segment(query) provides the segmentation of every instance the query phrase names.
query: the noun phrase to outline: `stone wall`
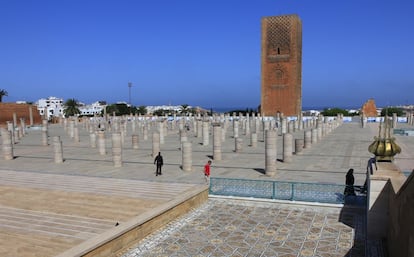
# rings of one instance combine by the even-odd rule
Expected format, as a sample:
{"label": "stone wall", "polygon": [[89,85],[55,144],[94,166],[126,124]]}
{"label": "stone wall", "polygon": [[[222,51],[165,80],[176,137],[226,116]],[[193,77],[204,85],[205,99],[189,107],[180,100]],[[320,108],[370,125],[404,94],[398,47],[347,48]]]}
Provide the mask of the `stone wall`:
{"label": "stone wall", "polygon": [[7,123],[7,121],[13,121],[13,113],[16,113],[17,118],[17,122],[20,123],[20,118],[24,118],[25,120],[26,125],[30,126],[30,113],[29,109],[31,108],[32,109],[33,119],[33,124],[41,124],[42,119],[36,106],[34,105],[25,104],[7,103],[0,103],[0,126],[5,127]]}
{"label": "stone wall", "polygon": [[413,172],[397,193],[392,190],[389,203],[389,209],[388,234],[387,239],[389,254],[389,256],[396,256],[405,257],[414,256],[414,174]]}
{"label": "stone wall", "polygon": [[413,220],[414,214],[414,173],[407,180],[397,166],[389,162],[379,162],[377,165],[379,169],[374,171],[374,174],[370,176],[368,210],[367,218],[368,228],[368,240],[387,241],[388,255],[390,256],[409,257],[414,256],[414,224]]}

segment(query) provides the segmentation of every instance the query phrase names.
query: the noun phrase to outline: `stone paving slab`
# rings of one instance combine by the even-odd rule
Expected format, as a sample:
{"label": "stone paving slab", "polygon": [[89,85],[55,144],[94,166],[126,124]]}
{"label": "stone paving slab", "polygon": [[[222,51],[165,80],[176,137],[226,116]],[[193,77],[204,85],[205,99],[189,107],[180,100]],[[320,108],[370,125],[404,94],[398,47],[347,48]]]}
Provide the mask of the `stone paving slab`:
{"label": "stone paving slab", "polygon": [[182,218],[169,224],[165,229],[159,230],[140,242],[135,248],[122,256],[125,257],[180,256],[198,257],[206,256],[261,256],[265,257],[286,256],[342,256],[365,257],[365,228],[364,209],[355,209],[293,205],[267,202],[212,198],[205,205]]}

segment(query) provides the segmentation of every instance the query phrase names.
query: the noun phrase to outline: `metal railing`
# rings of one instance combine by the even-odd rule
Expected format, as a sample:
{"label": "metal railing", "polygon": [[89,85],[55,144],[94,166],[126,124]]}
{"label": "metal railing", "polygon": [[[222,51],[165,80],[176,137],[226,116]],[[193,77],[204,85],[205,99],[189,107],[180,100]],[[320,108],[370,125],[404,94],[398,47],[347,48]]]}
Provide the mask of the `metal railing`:
{"label": "metal railing", "polygon": [[343,204],[345,199],[344,194],[345,185],[308,183],[298,182],[269,181],[263,180],[234,179],[230,178],[220,178],[212,177],[210,180],[209,194],[216,195],[240,197],[249,197],[281,200],[300,201],[326,203]]}

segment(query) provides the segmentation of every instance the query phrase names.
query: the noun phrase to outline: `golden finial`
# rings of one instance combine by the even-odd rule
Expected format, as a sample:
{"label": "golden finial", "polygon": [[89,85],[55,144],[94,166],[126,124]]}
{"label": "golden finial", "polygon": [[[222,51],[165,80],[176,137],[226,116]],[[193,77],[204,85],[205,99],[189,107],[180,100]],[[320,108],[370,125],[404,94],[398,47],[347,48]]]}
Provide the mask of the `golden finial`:
{"label": "golden finial", "polygon": [[375,155],[377,161],[389,161],[389,162],[393,161],[395,155],[401,152],[401,148],[396,144],[394,137],[391,137],[390,129],[391,129],[390,121],[387,114],[384,118],[384,123],[383,134],[381,133],[382,127],[382,121],[380,122],[379,127],[379,132],[378,137],[374,137],[374,142],[368,147],[368,151]]}

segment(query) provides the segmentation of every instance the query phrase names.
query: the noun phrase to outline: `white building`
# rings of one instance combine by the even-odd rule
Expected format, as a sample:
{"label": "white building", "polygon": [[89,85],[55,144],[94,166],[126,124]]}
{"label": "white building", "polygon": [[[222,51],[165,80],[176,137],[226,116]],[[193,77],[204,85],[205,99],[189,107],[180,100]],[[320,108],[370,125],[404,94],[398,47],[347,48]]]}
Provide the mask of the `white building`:
{"label": "white building", "polygon": [[[166,105],[163,105],[159,106],[146,106],[146,107],[148,114],[153,114],[155,111],[160,110],[164,110],[179,113],[182,111],[183,107],[180,105],[176,106]],[[191,108],[191,106],[188,106],[188,108]]]}
{"label": "white building", "polygon": [[83,105],[78,107],[80,111],[80,115],[90,116],[99,115],[101,114],[106,106],[106,103],[101,101],[97,101],[89,105]]}
{"label": "white building", "polygon": [[63,100],[62,98],[52,97],[52,96],[44,100],[43,98],[38,100],[36,104],[39,112],[41,116],[43,116],[49,120],[53,118],[54,117],[62,117],[64,113]]}

